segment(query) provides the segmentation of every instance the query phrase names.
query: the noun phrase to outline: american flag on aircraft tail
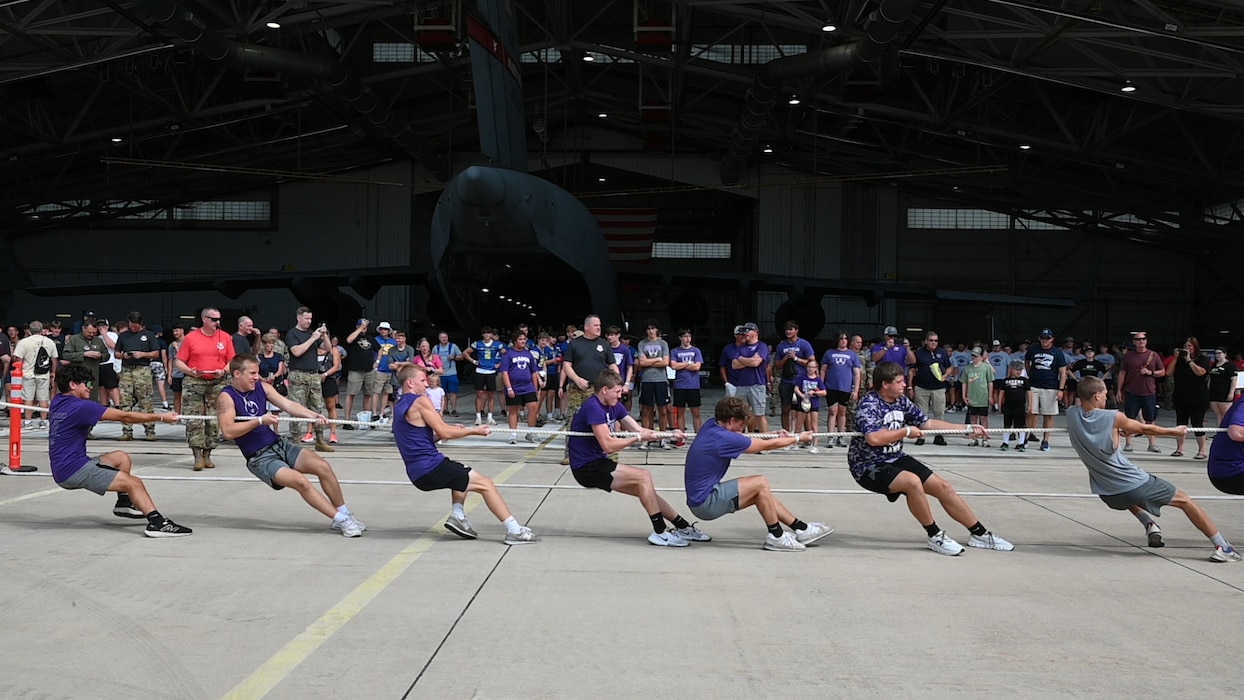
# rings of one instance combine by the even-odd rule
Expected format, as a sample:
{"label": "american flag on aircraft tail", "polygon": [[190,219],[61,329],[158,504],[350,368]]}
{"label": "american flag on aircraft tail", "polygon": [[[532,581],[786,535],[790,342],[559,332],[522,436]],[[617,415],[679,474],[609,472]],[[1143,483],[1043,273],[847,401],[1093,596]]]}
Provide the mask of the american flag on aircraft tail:
{"label": "american flag on aircraft tail", "polygon": [[615,262],[644,263],[651,261],[657,218],[657,210],[652,208],[629,208],[625,209],[592,209],[591,212],[598,221],[606,240],[611,260]]}

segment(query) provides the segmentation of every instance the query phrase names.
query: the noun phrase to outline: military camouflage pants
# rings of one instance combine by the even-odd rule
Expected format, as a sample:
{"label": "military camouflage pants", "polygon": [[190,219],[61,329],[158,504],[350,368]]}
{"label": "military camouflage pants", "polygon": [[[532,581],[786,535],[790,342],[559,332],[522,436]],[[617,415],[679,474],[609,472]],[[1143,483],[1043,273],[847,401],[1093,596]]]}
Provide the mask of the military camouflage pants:
{"label": "military camouflage pants", "polygon": [[[187,415],[200,415],[213,416],[217,415],[216,402],[221,390],[229,381],[225,378],[209,380],[186,376],[183,381],[183,413]],[[220,431],[218,423],[214,421],[188,421],[186,427],[187,442],[191,448],[212,450],[219,445]]]}
{"label": "military camouflage pants", "polygon": [[[320,375],[316,372],[301,370],[292,370],[289,375],[288,399],[301,405],[316,413],[324,414],[326,409],[322,393],[322,383]],[[301,422],[291,422],[290,438],[296,442],[303,436],[308,428],[308,424]],[[317,440],[322,440],[322,428],[312,426]]]}
{"label": "military camouflage pants", "polygon": [[[124,410],[134,410],[151,413],[153,401],[153,388],[152,373],[149,367],[127,367],[122,369],[119,379],[120,407]],[[154,422],[143,423],[145,434],[155,436]],[[122,423],[122,435],[132,436],[133,432],[132,424]]]}

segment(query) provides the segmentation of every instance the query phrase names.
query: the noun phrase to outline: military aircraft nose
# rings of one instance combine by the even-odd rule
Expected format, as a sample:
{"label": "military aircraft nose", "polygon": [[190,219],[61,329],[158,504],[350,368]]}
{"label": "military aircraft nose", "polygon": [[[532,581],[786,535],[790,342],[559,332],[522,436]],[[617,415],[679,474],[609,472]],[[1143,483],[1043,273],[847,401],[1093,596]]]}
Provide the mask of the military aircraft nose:
{"label": "military aircraft nose", "polygon": [[504,201],[506,194],[506,187],[501,174],[492,168],[476,166],[470,166],[457,179],[457,188],[459,200],[465,204],[478,207],[499,205]]}

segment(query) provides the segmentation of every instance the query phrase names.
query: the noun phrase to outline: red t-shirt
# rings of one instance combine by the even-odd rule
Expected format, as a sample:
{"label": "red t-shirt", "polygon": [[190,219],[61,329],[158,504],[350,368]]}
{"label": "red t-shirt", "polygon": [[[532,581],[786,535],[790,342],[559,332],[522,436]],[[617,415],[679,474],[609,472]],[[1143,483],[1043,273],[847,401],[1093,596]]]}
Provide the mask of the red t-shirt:
{"label": "red t-shirt", "polygon": [[1140,371],[1143,367],[1153,371],[1164,367],[1161,357],[1154,351],[1147,350],[1143,352],[1131,351],[1124,355],[1121,364],[1121,368],[1125,373],[1123,391],[1138,396],[1150,396],[1156,394],[1156,379],[1152,374],[1142,375]]}
{"label": "red t-shirt", "polygon": [[231,335],[218,331],[210,337],[196,329],[185,336],[176,357],[192,369],[200,371],[226,370],[229,363],[235,354]]}

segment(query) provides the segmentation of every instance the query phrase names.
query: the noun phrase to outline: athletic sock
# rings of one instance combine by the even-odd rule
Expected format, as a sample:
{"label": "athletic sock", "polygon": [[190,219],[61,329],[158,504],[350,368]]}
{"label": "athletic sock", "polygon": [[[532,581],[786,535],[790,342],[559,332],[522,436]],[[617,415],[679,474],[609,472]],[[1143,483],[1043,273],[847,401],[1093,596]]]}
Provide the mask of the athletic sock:
{"label": "athletic sock", "polygon": [[808,524],[796,518],[790,525],[791,529],[797,531],[807,530]]}
{"label": "athletic sock", "polygon": [[482,413],[477,411],[476,414],[476,420],[478,421],[482,420]]}
{"label": "athletic sock", "polygon": [[338,513],[347,517],[351,516],[351,512],[347,506],[344,504],[336,509]]}
{"label": "athletic sock", "polygon": [[771,535],[776,538],[780,538],[783,536],[784,532],[779,521],[768,525],[767,526],[770,536]]}
{"label": "athletic sock", "polygon": [[1141,510],[1133,514],[1137,520],[1147,527],[1156,523],[1151,514],[1144,510]]}
{"label": "athletic sock", "polygon": [[508,534],[516,534],[521,533],[522,527],[512,515],[503,522]]}
{"label": "athletic sock", "polygon": [[1231,546],[1227,540],[1219,532],[1210,537],[1213,544],[1219,547],[1226,549],[1230,548]]}
{"label": "athletic sock", "polygon": [[133,505],[128,493],[124,492],[118,492],[117,497],[116,506],[121,507],[128,507]]}
{"label": "athletic sock", "polygon": [[162,526],[165,520],[164,516],[161,515],[158,510],[153,510],[145,516],[151,525],[157,527]]}
{"label": "athletic sock", "polygon": [[349,521],[349,517],[348,514],[338,511],[333,517],[332,519],[334,523],[343,524]]}
{"label": "athletic sock", "polygon": [[674,517],[671,521],[674,528],[681,529],[690,527],[690,523],[683,518],[683,517],[679,515]]}
{"label": "athletic sock", "polygon": [[937,524],[938,523],[934,522],[929,525],[923,526],[928,536],[932,537],[938,534],[941,530]]}
{"label": "athletic sock", "polygon": [[455,503],[452,507],[452,513],[455,518],[464,519],[465,515],[464,508],[462,504]]}
{"label": "athletic sock", "polygon": [[973,527],[968,528],[970,533],[971,534],[978,537],[982,536],[988,533],[988,530],[978,521]]}
{"label": "athletic sock", "polygon": [[659,512],[650,515],[650,517],[655,534],[663,534],[666,530],[666,523],[661,513]]}

